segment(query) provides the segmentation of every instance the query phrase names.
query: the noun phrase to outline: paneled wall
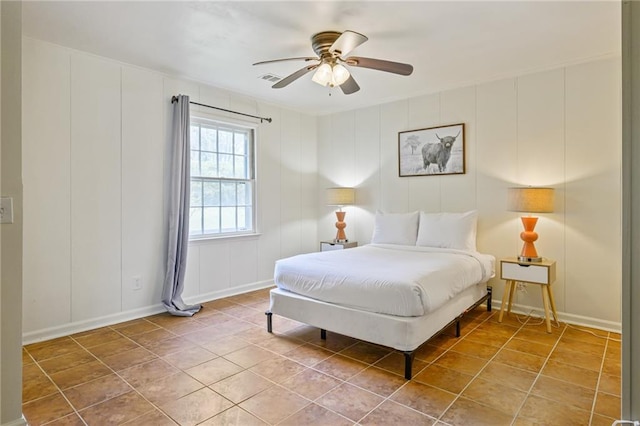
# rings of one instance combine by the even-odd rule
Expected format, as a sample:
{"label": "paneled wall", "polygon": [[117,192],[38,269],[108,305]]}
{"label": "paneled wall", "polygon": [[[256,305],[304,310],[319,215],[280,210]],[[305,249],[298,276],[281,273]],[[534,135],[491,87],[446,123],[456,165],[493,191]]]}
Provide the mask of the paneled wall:
{"label": "paneled wall", "polygon": [[[318,119],[318,152],[319,188],[341,185],[357,187],[356,206],[347,208],[347,236],[363,245],[371,240],[374,211],[401,212],[420,210],[433,212],[479,210],[478,248],[499,258],[518,254],[521,243],[519,235],[522,228],[518,213],[506,211],[506,188],[519,185],[550,186],[556,189],[555,213],[541,215],[536,229],[540,236],[536,246],[541,255],[557,260],[558,277],[554,289],[558,309],[565,320],[613,329],[620,329],[621,263],[621,105],[620,60],[614,58],[418,97],[383,105],[325,116]],[[461,122],[466,126],[466,173],[461,175],[398,178],[398,132]],[[525,292],[518,292],[515,301],[524,311],[541,308],[541,295],[538,286],[528,286]],[[332,207],[320,207],[319,238],[331,238],[334,232]],[[492,281],[496,301],[501,298],[504,283],[495,277]]]}
{"label": "paneled wall", "polygon": [[[165,263],[167,159],[171,114],[170,96],[180,93],[189,95],[193,101],[274,118],[271,124],[249,120],[257,127],[257,217],[259,236],[198,241],[190,243],[184,298],[193,303],[253,289],[271,283],[274,261],[283,256],[317,250],[317,158],[315,118],[193,82],[170,78],[162,74],[24,37],[23,42],[23,88],[24,264],[24,341],[33,341],[159,311]],[[236,122],[238,117],[198,107],[192,109],[193,113]],[[134,276],[142,277],[143,289],[133,290]]]}

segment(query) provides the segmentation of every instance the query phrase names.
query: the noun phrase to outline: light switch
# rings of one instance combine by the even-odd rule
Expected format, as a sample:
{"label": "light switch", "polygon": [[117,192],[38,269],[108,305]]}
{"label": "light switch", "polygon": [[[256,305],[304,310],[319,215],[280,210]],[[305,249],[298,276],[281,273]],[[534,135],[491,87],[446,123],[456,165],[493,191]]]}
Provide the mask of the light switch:
{"label": "light switch", "polygon": [[9,197],[0,197],[0,223],[13,223],[13,202],[12,204],[13,199]]}

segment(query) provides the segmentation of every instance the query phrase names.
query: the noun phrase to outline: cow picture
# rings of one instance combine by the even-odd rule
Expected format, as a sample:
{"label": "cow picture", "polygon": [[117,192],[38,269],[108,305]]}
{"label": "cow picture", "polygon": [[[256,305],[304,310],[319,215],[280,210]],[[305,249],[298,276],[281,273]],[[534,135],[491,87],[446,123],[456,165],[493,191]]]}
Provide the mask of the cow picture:
{"label": "cow picture", "polygon": [[399,163],[399,177],[410,176],[419,176],[461,174],[465,173],[464,148],[464,123],[400,132],[398,141]]}

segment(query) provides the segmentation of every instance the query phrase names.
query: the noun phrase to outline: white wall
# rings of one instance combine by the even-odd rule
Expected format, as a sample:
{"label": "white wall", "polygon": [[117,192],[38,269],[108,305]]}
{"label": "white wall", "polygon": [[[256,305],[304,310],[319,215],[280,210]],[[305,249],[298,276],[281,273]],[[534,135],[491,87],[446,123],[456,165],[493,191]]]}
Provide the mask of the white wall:
{"label": "white wall", "polygon": [[[200,241],[190,243],[184,299],[193,303],[270,285],[276,258],[317,249],[317,220],[316,119],[243,96],[29,38],[23,38],[23,161],[25,214],[24,249],[24,341],[33,341],[159,311],[164,271],[166,165],[172,94],[188,94],[192,101],[274,118],[272,123],[257,124],[258,225],[260,236]],[[237,116],[196,107],[192,111],[223,119],[238,120]],[[143,289],[132,290],[133,276],[142,276]]]}
{"label": "white wall", "polygon": [[[506,188],[519,185],[550,186],[556,189],[555,213],[541,215],[536,230],[541,236],[536,246],[541,255],[557,260],[558,278],[553,287],[557,306],[564,320],[619,330],[621,298],[621,102],[620,61],[618,57],[409,99],[393,103],[320,117],[318,132],[319,189],[336,185],[357,186],[356,205],[347,209],[347,237],[362,244],[370,241],[375,210],[398,212],[421,210],[434,212],[479,209],[478,248],[499,258],[518,254],[521,243],[519,235],[522,228],[518,213],[506,211]],[[462,122],[466,125],[466,174],[457,175],[399,178],[398,173],[398,132]],[[529,286],[527,293],[518,293],[516,303],[528,307],[541,307],[541,295],[537,286]],[[334,217],[331,208],[322,209],[318,232],[321,238],[332,238]],[[493,278],[494,299],[501,300],[503,282]]]}

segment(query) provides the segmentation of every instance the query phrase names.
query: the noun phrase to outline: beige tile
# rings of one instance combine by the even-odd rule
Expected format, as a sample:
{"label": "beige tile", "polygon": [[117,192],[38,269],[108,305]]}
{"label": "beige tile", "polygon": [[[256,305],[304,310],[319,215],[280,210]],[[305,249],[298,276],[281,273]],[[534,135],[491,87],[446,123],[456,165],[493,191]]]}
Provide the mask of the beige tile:
{"label": "beige tile", "polygon": [[100,344],[86,349],[98,358],[102,358],[117,354],[124,352],[129,351],[138,347],[136,343],[127,338],[122,337],[103,344]]}
{"label": "beige tile", "polygon": [[469,419],[473,419],[473,424],[479,426],[484,425],[488,426],[503,425],[509,425],[514,417],[494,408],[488,407],[462,397],[457,399],[441,418],[444,422],[457,425],[467,423]]}
{"label": "beige tile", "polygon": [[537,343],[521,339],[515,337],[505,344],[505,348],[516,351],[545,358],[549,355],[553,347],[549,345]]}
{"label": "beige tile", "polygon": [[155,409],[136,418],[123,423],[123,425],[132,426],[172,426],[176,425],[176,423],[159,410]]}
{"label": "beige tile", "polygon": [[304,365],[311,367],[328,358],[334,354],[334,352],[328,350],[311,344],[305,344],[285,353],[285,356]]}
{"label": "beige tile", "polygon": [[41,425],[59,418],[65,417],[73,412],[73,408],[68,403],[61,393],[58,392],[33,401],[23,404],[22,409],[23,413],[29,425],[34,426]]}
{"label": "beige tile", "polygon": [[512,367],[492,360],[478,376],[479,378],[508,386],[515,389],[528,392],[536,378],[536,374],[528,371]]}
{"label": "beige tile", "polygon": [[73,352],[64,355],[47,359],[39,362],[40,367],[49,374],[53,374],[88,362],[95,361],[95,356],[84,350],[81,350]]}
{"label": "beige tile", "polygon": [[224,411],[221,413],[200,424],[200,426],[265,426],[268,424],[244,410],[240,408],[236,405],[229,409]]}
{"label": "beige tile", "polygon": [[83,350],[81,346],[70,338],[66,337],[44,342],[36,343],[25,347],[31,356],[37,361],[42,361],[46,359],[57,357],[68,354],[72,352]]}
{"label": "beige tile", "polygon": [[424,369],[418,374],[413,377],[413,380],[421,383],[426,384],[457,394],[461,392],[468,383],[472,380],[474,376],[467,374],[448,368],[443,367],[437,364],[431,364]]}
{"label": "beige tile", "polygon": [[299,394],[311,400],[314,400],[342,383],[343,382],[335,378],[311,369],[307,369],[301,373],[281,383],[282,385],[290,390]]}
{"label": "beige tile", "polygon": [[566,404],[569,404],[586,411],[590,411],[593,405],[595,390],[541,375],[536,381],[530,393],[553,400],[562,401]]}
{"label": "beige tile", "polygon": [[277,356],[272,359],[266,360],[254,366],[249,370],[277,383],[280,383],[307,369],[308,368],[303,365],[282,357]]}
{"label": "beige tile", "polygon": [[309,401],[279,386],[274,386],[242,402],[239,406],[243,409],[262,419],[271,424],[276,424],[309,404]]}
{"label": "beige tile", "polygon": [[117,332],[110,328],[106,327],[79,336],[73,336],[75,341],[83,346],[83,347],[88,348],[106,343],[113,341],[122,339],[122,336]]}
{"label": "beige tile", "polygon": [[273,383],[247,370],[217,382],[209,387],[226,398],[237,404],[266,389],[274,385]]}
{"label": "beige tile", "polygon": [[110,374],[92,381],[67,389],[63,393],[76,410],[80,410],[87,407],[107,400],[122,394],[132,391],[132,388],[124,381],[114,374]]}
{"label": "beige tile", "polygon": [[339,355],[335,355],[315,365],[314,368],[320,371],[335,377],[341,380],[347,380],[365,369],[368,365],[359,361]]}
{"label": "beige tile", "polygon": [[220,356],[223,356],[229,353],[237,351],[237,350],[250,345],[250,343],[244,340],[234,336],[226,336],[219,338],[212,342],[208,343],[201,344],[202,347],[211,352]]}
{"label": "beige tile", "polygon": [[388,348],[363,342],[358,342],[353,345],[339,352],[341,355],[349,357],[368,364],[372,364],[378,361],[391,352],[392,350]]}
{"label": "beige tile", "polygon": [[210,385],[235,374],[243,370],[241,367],[221,357],[219,357],[185,370],[185,372],[205,385]]}
{"label": "beige tile", "polygon": [[401,404],[405,405],[432,417],[438,418],[455,399],[456,395],[434,387],[416,382],[409,382],[389,399]]}
{"label": "beige tile", "polygon": [[435,424],[436,420],[426,415],[407,407],[391,401],[387,400],[366,416],[363,420],[358,423],[364,426],[373,425],[422,425],[427,426]]}
{"label": "beige tile", "polygon": [[527,396],[526,392],[517,390],[509,387],[504,384],[488,381],[481,378],[475,378],[469,385],[462,394],[465,398],[479,403],[483,405],[500,411],[511,416],[515,415]]}
{"label": "beige tile", "polygon": [[134,390],[80,411],[79,413],[86,423],[90,425],[104,425],[125,423],[138,417],[154,409],[154,407],[146,401],[138,394]]}
{"label": "beige tile", "polygon": [[42,371],[36,364],[32,363],[23,366],[23,374],[22,401],[24,403],[58,392],[58,390],[51,380]]}
{"label": "beige tile", "polygon": [[271,358],[275,356],[275,354],[271,352],[254,345],[251,345],[225,355],[223,357],[232,362],[245,368],[249,368],[254,365]]}
{"label": "beige tile", "polygon": [[350,379],[349,382],[353,384],[383,397],[387,397],[389,396],[403,385],[406,381],[403,377],[398,375],[376,367],[369,367]]}
{"label": "beige tile", "polygon": [[59,372],[49,376],[60,389],[65,389],[82,384],[103,376],[110,374],[111,370],[103,364],[98,361],[92,361]]}
{"label": "beige tile", "polygon": [[594,408],[594,412],[612,418],[619,419],[621,414],[621,398],[618,396],[608,394],[600,392],[598,392],[596,398],[596,402]]}
{"label": "beige tile", "polygon": [[543,375],[568,382],[588,388],[595,389],[598,382],[598,372],[567,364],[553,360],[548,360],[542,371]]}
{"label": "beige tile", "polygon": [[354,422],[348,419],[328,410],[325,408],[312,403],[287,418],[278,425],[281,426],[329,426],[350,426]]}
{"label": "beige tile", "polygon": [[105,357],[100,359],[102,362],[111,368],[116,371],[122,370],[157,359],[157,356],[153,354],[143,347],[137,347],[137,348],[130,350]]}
{"label": "beige tile", "polygon": [[139,319],[123,324],[112,326],[112,328],[116,329],[119,333],[125,336],[129,337],[145,333],[159,329],[157,325],[150,322],[145,319]]}
{"label": "beige tile", "polygon": [[506,349],[502,349],[493,360],[501,363],[536,373],[540,371],[543,366],[546,359],[542,357]]}
{"label": "beige tile", "polygon": [[316,403],[324,407],[356,422],[358,421],[384,401],[384,398],[346,383],[339,386],[316,400]]}
{"label": "beige tile", "polygon": [[216,415],[233,406],[231,402],[206,387],[199,390],[172,401],[164,403],[160,406],[162,410],[181,426],[189,426],[198,424]]}
{"label": "beige tile", "polygon": [[535,422],[534,424],[550,425],[583,426],[589,424],[590,412],[578,408],[571,405],[565,404],[562,400],[558,401],[551,400],[535,395],[530,395],[527,398],[518,416]]}
{"label": "beige tile", "polygon": [[211,360],[218,356],[198,346],[193,346],[190,344],[183,350],[172,353],[163,357],[163,359],[171,364],[175,367],[180,369],[185,370]]}
{"label": "beige tile", "polygon": [[466,339],[462,339],[451,348],[450,350],[470,356],[485,359],[490,359],[498,352],[499,348],[487,344],[479,343],[475,341]]}
{"label": "beige tile", "polygon": [[621,377],[617,375],[611,375],[604,373],[600,375],[600,380],[598,390],[599,392],[603,392],[618,396],[621,396]]}
{"label": "beige tile", "polygon": [[183,372],[178,373],[164,377],[141,386],[137,390],[146,398],[151,402],[157,405],[169,401],[175,400],[198,390],[204,387],[204,385],[187,374]]}
{"label": "beige tile", "polygon": [[470,375],[475,375],[486,365],[487,361],[486,359],[479,358],[452,351],[448,351],[434,362],[434,364],[461,372]]}
{"label": "beige tile", "polygon": [[119,375],[135,388],[140,387],[148,383],[159,379],[166,376],[176,374],[178,370],[165,361],[160,359],[157,359],[152,361],[134,366],[119,372]]}

